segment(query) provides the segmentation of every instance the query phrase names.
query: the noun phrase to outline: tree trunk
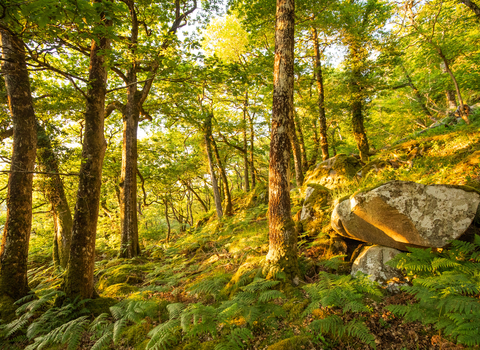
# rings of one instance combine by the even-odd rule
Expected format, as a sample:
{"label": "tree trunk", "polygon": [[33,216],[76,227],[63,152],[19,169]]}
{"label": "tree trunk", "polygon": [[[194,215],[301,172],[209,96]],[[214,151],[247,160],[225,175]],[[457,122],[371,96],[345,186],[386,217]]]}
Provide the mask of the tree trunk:
{"label": "tree trunk", "polygon": [[203,208],[205,212],[208,212],[209,210],[206,204],[199,195],[187,181],[182,181],[182,183],[186,186],[188,190],[192,192],[193,194],[197,199]]}
{"label": "tree trunk", "polygon": [[65,193],[63,183],[59,175],[59,169],[57,156],[52,147],[51,141],[44,128],[39,124],[37,124],[37,156],[40,169],[45,172],[54,173],[53,175],[44,175],[44,188],[46,197],[52,206],[53,213],[55,234],[54,239],[54,251],[53,253],[55,265],[65,268],[67,267],[70,250],[70,246],[73,222],[71,213]]}
{"label": "tree trunk", "polygon": [[416,99],[423,111],[431,120],[435,122],[437,121],[432,115],[428,109],[423,101],[423,98],[419,91],[413,83],[413,82],[405,67],[402,64],[401,67],[407,79],[408,83],[408,84],[413,91],[414,94]]}
{"label": "tree trunk", "polygon": [[318,97],[319,115],[320,131],[320,147],[322,151],[322,159],[326,161],[329,157],[329,151],[326,118],[324,103],[324,86],[322,70],[321,62],[320,57],[320,52],[318,40],[318,34],[316,28],[312,28],[313,40],[315,56],[315,74],[317,83]]}
{"label": "tree trunk", "polygon": [[217,216],[219,220],[222,218],[223,214],[220,194],[218,185],[214,170],[214,166],[211,147],[211,141],[210,143],[212,132],[212,113],[207,113],[204,126],[205,128],[205,133],[204,138],[206,151],[209,164],[209,167],[212,184],[213,190],[214,199],[216,210]]}
{"label": "tree trunk", "polygon": [[[245,97],[246,99],[244,106],[243,115],[243,143],[244,155],[243,153],[244,161],[244,169],[245,187],[245,191],[248,192],[250,191],[249,170],[248,152],[247,131],[247,116],[246,118],[248,103],[248,90]],[[252,171],[253,173],[253,168]]]}
{"label": "tree trunk", "polygon": [[302,165],[302,170],[304,174],[307,171],[308,167],[307,155],[306,150],[304,138],[304,134],[302,128],[302,123],[298,114],[294,114],[295,128],[298,132],[299,143],[301,155]]}
{"label": "tree trunk", "polygon": [[311,158],[308,164],[309,168],[315,165],[317,161],[318,155],[318,150],[320,146],[320,141],[318,135],[319,137],[317,130],[317,121],[318,120],[314,119],[313,124],[313,139],[314,143]]}
{"label": "tree trunk", "polygon": [[233,208],[230,191],[229,188],[228,178],[227,178],[225,170],[221,161],[218,150],[215,140],[211,136],[211,142],[213,146],[215,157],[220,171],[220,175],[222,179],[224,192],[225,203],[225,207],[224,214],[227,216],[232,216],[233,214]]}
{"label": "tree trunk", "polygon": [[2,44],[3,60],[2,72],[4,76],[9,106],[13,123],[13,146],[11,164],[8,183],[7,206],[7,214],[0,251],[0,295],[7,295],[14,299],[19,299],[28,293],[27,269],[28,251],[32,220],[32,193],[33,173],[35,161],[37,140],[36,133],[36,124],[28,72],[25,57],[25,50],[23,41],[6,30],[0,30]]}
{"label": "tree trunk", "polygon": [[253,116],[250,115],[250,113],[247,113],[249,119],[250,127],[250,167],[252,179],[251,185],[252,183],[252,189],[254,189],[256,185],[256,178],[254,162],[254,120]]}
{"label": "tree trunk", "polygon": [[295,174],[295,178],[297,187],[302,186],[304,178],[303,173],[302,161],[301,148],[298,139],[294,121],[294,116],[292,115],[290,120],[291,124],[290,129],[290,137],[292,146],[294,162]]}
{"label": "tree trunk", "polygon": [[457,107],[457,105],[455,97],[455,92],[451,90],[446,90],[447,108],[447,109],[451,110],[455,110]]}
{"label": "tree trunk", "polygon": [[164,203],[165,211],[165,217],[167,225],[168,231],[167,230],[166,240],[167,244],[170,240],[171,231],[171,227],[168,214],[168,203],[165,199]]}
{"label": "tree trunk", "polygon": [[[79,181],[72,233],[71,249],[64,286],[67,296],[72,299],[77,296],[84,298],[92,298],[95,294],[93,277],[95,257],[95,245],[103,161],[106,148],[106,142],[104,138],[104,127],[105,101],[107,74],[106,58],[103,53],[109,49],[109,39],[101,37],[96,40],[92,40],[90,55],[89,81],[87,95],[87,102],[85,114],[85,133],[82,153],[83,159],[80,170]],[[110,25],[112,21],[103,19],[104,25]],[[97,4],[102,0],[95,0]]]}
{"label": "tree trunk", "polygon": [[364,120],[362,108],[362,100],[354,100],[351,105],[352,111],[352,122],[354,137],[357,144],[357,147],[359,151],[361,160],[367,162],[369,158],[369,146],[364,127]]}
{"label": "tree trunk", "polygon": [[297,260],[297,233],[291,216],[289,175],[289,169],[291,150],[291,137],[293,122],[294,55],[294,44],[295,8],[294,0],[277,0],[275,40],[274,84],[272,118],[269,172],[269,249],[263,270],[267,278],[274,278],[277,273],[282,271],[290,283],[299,284],[299,272]]}
{"label": "tree trunk", "polygon": [[119,255],[122,258],[131,258],[140,254],[138,234],[137,205],[137,147],[137,132],[140,113],[139,100],[139,95],[137,89],[137,84],[133,84],[137,79],[134,65],[130,70],[128,76],[128,81],[132,82],[127,91],[127,102],[123,119],[123,134],[122,163],[120,185],[121,226],[121,245]]}

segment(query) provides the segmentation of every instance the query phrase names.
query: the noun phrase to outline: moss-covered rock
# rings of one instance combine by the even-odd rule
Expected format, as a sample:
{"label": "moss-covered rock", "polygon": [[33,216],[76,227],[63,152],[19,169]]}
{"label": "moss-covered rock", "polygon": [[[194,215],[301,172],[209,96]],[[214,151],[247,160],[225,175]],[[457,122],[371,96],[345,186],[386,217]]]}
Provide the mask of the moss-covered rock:
{"label": "moss-covered rock", "polygon": [[118,301],[116,299],[107,297],[99,297],[101,298],[92,299],[87,301],[85,305],[86,308],[95,316],[97,316],[103,313],[109,313],[110,311],[110,307],[115,305]]}
{"label": "moss-covered rock", "polygon": [[105,291],[109,287],[116,284],[125,283],[130,285],[134,285],[143,282],[145,274],[141,266],[129,264],[121,265],[120,266],[108,269],[103,272],[100,277],[97,286],[100,291]]}
{"label": "moss-covered rock", "polygon": [[123,344],[128,346],[132,346],[136,348],[143,343],[146,339],[148,334],[153,327],[151,322],[144,321],[140,323],[133,325],[125,329],[122,333],[121,339]]}
{"label": "moss-covered rock", "polygon": [[314,236],[320,232],[324,224],[328,222],[328,218],[330,214],[330,205],[332,197],[329,189],[321,185],[315,184],[309,184],[307,187],[306,194],[299,220],[299,232],[308,232],[310,236]]}
{"label": "moss-covered rock", "polygon": [[304,336],[296,336],[286,339],[284,339],[274,344],[270,345],[267,349],[268,350],[300,350],[304,349],[304,347],[310,344],[310,341],[308,337]]}
{"label": "moss-covered rock", "polygon": [[343,154],[338,154],[338,155],[320,163],[311,171],[307,172],[304,183],[308,186],[315,184],[321,185],[326,187],[332,189],[341,184],[352,179],[364,164],[357,158]]}

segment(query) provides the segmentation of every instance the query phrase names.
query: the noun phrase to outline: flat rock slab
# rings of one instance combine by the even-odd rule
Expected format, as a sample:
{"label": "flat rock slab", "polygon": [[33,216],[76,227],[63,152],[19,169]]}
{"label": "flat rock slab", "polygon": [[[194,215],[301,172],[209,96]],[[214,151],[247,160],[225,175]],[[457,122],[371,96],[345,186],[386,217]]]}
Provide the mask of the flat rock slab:
{"label": "flat rock slab", "polygon": [[480,197],[478,193],[446,185],[424,185],[412,182],[392,181],[367,192],[361,192],[339,203],[334,209],[332,216],[332,227],[341,235],[363,241],[395,248],[405,251],[407,246],[431,247],[444,247],[449,241],[459,238],[467,229],[475,218],[480,202]]}

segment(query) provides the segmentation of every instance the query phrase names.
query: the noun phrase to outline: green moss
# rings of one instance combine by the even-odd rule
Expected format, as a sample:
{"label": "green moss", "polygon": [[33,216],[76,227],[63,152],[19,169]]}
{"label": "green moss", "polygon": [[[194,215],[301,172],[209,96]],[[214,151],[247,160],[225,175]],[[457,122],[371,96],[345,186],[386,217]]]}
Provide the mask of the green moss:
{"label": "green moss", "polygon": [[97,316],[103,313],[108,313],[110,312],[109,308],[119,302],[116,299],[112,298],[107,298],[101,297],[99,298],[93,299],[86,302],[85,307],[95,316]]}
{"label": "green moss", "polygon": [[2,295],[4,296],[0,296],[0,319],[4,322],[8,322],[12,321],[15,317],[15,310],[17,309],[17,305],[14,305],[15,300],[10,297],[6,295]]}
{"label": "green moss", "polygon": [[301,350],[305,348],[305,346],[309,345],[310,343],[309,338],[305,336],[295,336],[290,338],[282,340],[274,344],[270,345],[267,349],[268,350]]}
{"label": "green moss", "polygon": [[144,276],[143,267],[135,265],[129,264],[118,266],[105,270],[102,274],[97,285],[98,289],[102,291],[113,285],[123,283],[134,285],[143,282]]}
{"label": "green moss", "polygon": [[194,342],[187,344],[183,346],[182,350],[214,350],[218,342],[216,341],[209,341],[200,343],[198,340],[195,340]]}
{"label": "green moss", "polygon": [[299,320],[304,321],[301,317],[302,313],[309,304],[311,302],[307,299],[298,298],[294,298],[286,302],[282,307],[285,311],[287,314],[289,319],[292,320]]}
{"label": "green moss", "polygon": [[136,346],[142,344],[146,339],[148,334],[152,328],[152,324],[149,322],[140,322],[142,323],[135,324],[129,327],[122,332],[122,341],[125,345],[132,346]]}
{"label": "green moss", "polygon": [[108,287],[103,293],[104,296],[109,297],[123,297],[134,292],[138,291],[138,288],[127,284],[125,283],[119,283]]}
{"label": "green moss", "polygon": [[362,162],[356,158],[342,154],[338,154],[338,155],[321,163],[314,169],[306,174],[305,182],[309,187],[313,184],[325,185],[326,187],[332,188],[345,182],[353,178],[362,166]]}

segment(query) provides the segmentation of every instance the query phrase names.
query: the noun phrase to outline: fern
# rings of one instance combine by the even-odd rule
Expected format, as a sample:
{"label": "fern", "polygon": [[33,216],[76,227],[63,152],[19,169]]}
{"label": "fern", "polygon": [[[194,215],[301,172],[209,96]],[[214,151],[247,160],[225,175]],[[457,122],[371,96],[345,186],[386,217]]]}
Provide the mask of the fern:
{"label": "fern", "polygon": [[[439,330],[443,330],[446,335],[451,337],[459,343],[469,346],[480,346],[480,329],[477,324],[480,319],[480,302],[478,298],[480,291],[480,266],[479,262],[480,240],[478,234],[473,243],[457,241],[453,241],[450,248],[437,253],[429,250],[412,249],[410,253],[398,254],[390,264],[399,268],[407,269],[413,279],[413,285],[403,287],[404,291],[415,296],[418,302],[411,305],[391,305],[386,308],[396,315],[403,317],[408,321],[420,321],[426,324],[432,324]],[[414,271],[422,273],[414,275]]]}
{"label": "fern", "polygon": [[245,328],[234,328],[230,333],[223,342],[216,345],[215,350],[239,350],[243,349],[247,346],[249,341],[253,338],[253,334],[249,329]]}
{"label": "fern", "polygon": [[319,272],[319,281],[315,284],[305,286],[304,289],[311,298],[311,302],[304,312],[305,316],[321,306],[328,308],[341,308],[344,312],[370,312],[369,308],[364,302],[365,297],[377,298],[383,294],[375,283],[369,280],[367,276],[361,274],[357,274],[357,278],[352,278],[350,275],[340,276],[323,272]]}
{"label": "fern", "polygon": [[375,349],[376,349],[375,338],[370,332],[363,322],[357,319],[355,319],[345,324],[340,317],[336,315],[333,315],[320,320],[316,320],[311,323],[310,327],[315,333],[324,334],[329,334],[338,339],[342,338],[346,335],[347,336],[356,338]]}

